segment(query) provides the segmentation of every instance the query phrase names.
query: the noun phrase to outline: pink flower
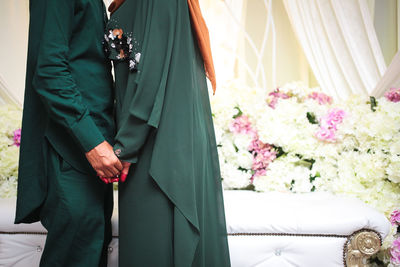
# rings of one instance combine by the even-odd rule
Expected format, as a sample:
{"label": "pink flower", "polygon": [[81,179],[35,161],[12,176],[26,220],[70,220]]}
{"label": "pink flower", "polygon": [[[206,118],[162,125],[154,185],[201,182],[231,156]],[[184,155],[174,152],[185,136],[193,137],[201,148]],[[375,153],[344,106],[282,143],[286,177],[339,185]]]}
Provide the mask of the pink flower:
{"label": "pink flower", "polygon": [[21,140],[21,129],[18,129],[13,132],[13,137],[14,145],[18,147],[20,146]]}
{"label": "pink flower", "polygon": [[312,93],[307,97],[316,100],[317,100],[320,105],[331,104],[332,104],[333,101],[331,97],[323,93],[315,92]]}
{"label": "pink flower", "polygon": [[279,92],[279,88],[278,87],[275,91],[270,93],[269,96],[271,97],[268,101],[268,105],[272,108],[274,109],[275,108],[277,103],[280,98],[282,99],[286,99],[290,98],[290,96],[284,93]]}
{"label": "pink flower", "polygon": [[254,129],[253,131],[251,123],[249,119],[246,115],[241,115],[233,120],[233,121],[229,127],[229,130],[233,133],[252,134],[252,135],[255,134]]}
{"label": "pink flower", "polygon": [[263,169],[257,169],[254,173],[254,174],[251,179],[252,182],[254,180],[254,178],[266,175],[267,171],[265,168]]}
{"label": "pink flower", "polygon": [[328,125],[335,126],[343,122],[343,121],[345,114],[344,110],[336,109],[334,109],[329,112],[329,113],[326,120],[328,123]]}
{"label": "pink flower", "polygon": [[316,136],[319,140],[324,141],[333,142],[336,140],[335,135],[335,130],[337,129],[332,128],[320,127],[316,134]]}
{"label": "pink flower", "polygon": [[316,132],[316,137],[320,140],[329,142],[333,142],[336,141],[336,137],[337,125],[341,124],[346,114],[344,110],[338,109],[333,109],[329,111],[328,115],[320,119],[320,127],[317,133]]}
{"label": "pink flower", "polygon": [[276,154],[276,152],[271,145],[262,143],[257,137],[252,143],[252,146],[250,150],[253,154],[253,162],[252,169],[254,172],[254,174],[252,178],[260,176],[265,175],[267,169],[269,165],[272,161],[276,159],[277,152]]}
{"label": "pink flower", "polygon": [[254,136],[249,148],[249,151],[257,152],[257,153],[264,149],[272,149],[272,145],[271,147],[269,144],[265,144],[261,141],[259,139],[258,134],[257,134]]}
{"label": "pink flower", "polygon": [[392,244],[390,251],[391,257],[391,262],[395,264],[400,264],[400,238],[397,238]]}
{"label": "pink flower", "polygon": [[392,212],[391,216],[390,221],[392,224],[393,225],[400,225],[400,210],[396,210]]}
{"label": "pink flower", "polygon": [[246,134],[251,136],[252,140],[248,148],[248,150],[252,153],[253,157],[253,161],[251,169],[253,170],[253,175],[250,181],[253,181],[255,177],[261,176],[266,174],[267,169],[270,163],[276,158],[277,152],[275,151],[273,146],[264,143],[260,140],[256,129],[253,128],[251,123],[249,119],[246,115],[241,115],[233,120],[229,127],[230,131],[237,134]]}
{"label": "pink flower", "polygon": [[384,94],[384,95],[386,98],[388,100],[392,102],[399,102],[400,100],[400,88],[391,88],[391,89]]}

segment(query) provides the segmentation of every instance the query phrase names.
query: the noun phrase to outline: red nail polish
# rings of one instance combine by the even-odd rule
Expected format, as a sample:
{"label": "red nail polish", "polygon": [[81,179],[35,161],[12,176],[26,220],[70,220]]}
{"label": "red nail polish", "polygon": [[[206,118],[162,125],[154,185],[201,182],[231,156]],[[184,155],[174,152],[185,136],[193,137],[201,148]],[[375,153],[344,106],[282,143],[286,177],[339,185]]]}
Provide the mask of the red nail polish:
{"label": "red nail polish", "polygon": [[126,178],[127,178],[127,174],[123,173],[121,175],[121,182],[125,182]]}

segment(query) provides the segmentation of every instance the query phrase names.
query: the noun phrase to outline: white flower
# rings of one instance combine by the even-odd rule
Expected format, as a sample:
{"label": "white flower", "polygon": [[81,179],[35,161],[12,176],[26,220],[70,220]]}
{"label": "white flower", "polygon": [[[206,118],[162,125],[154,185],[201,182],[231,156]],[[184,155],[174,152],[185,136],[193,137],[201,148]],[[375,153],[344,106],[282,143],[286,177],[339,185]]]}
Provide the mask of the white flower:
{"label": "white flower", "polygon": [[[393,142],[390,146],[390,153],[392,153],[394,155],[400,155],[400,140],[393,140]],[[400,135],[396,135],[396,137],[399,136],[400,136]]]}
{"label": "white flower", "polygon": [[300,167],[296,167],[295,169],[295,173],[292,174],[294,183],[293,186],[292,191],[298,193],[304,193],[311,192],[313,185],[310,181],[310,172],[308,168]]}
{"label": "white flower", "polygon": [[116,37],[113,33],[112,29],[111,31],[110,29],[109,32],[108,38],[112,40],[114,40]]}
{"label": "white flower", "polygon": [[256,177],[253,182],[256,191],[262,191],[260,192],[267,191],[286,192],[290,192],[290,184],[285,183],[282,181],[271,176],[259,176],[261,177]]}
{"label": "white flower", "polygon": [[281,191],[283,192],[292,190],[294,192],[310,192],[314,185],[310,181],[310,175],[311,173],[309,168],[305,166],[301,165],[301,162],[299,158],[295,156],[282,156],[277,159],[270,164],[267,171],[265,176],[255,177],[254,182],[255,189],[258,191]]}
{"label": "white flower", "polygon": [[236,156],[232,161],[235,165],[240,167],[241,168],[249,170],[251,169],[253,162],[253,156],[249,151],[243,150],[239,150],[236,154]]}
{"label": "white flower", "polygon": [[235,165],[228,163],[223,163],[221,166],[221,175],[223,180],[222,181],[223,187],[226,189],[238,189],[246,187],[251,183],[250,179],[252,175],[251,172],[238,170],[238,169]]}
{"label": "white flower", "polygon": [[140,61],[141,57],[141,53],[136,53],[135,56],[135,60],[138,64]]}
{"label": "white flower", "polygon": [[400,183],[400,155],[393,155],[390,159],[391,161],[388,166],[386,170],[388,177],[389,180],[395,183]]}
{"label": "white flower", "polygon": [[235,134],[233,138],[233,142],[236,147],[237,147],[239,151],[242,150],[247,151],[253,139],[251,135],[247,134]]}
{"label": "white flower", "polygon": [[333,157],[334,158],[328,157],[320,157],[322,158],[317,158],[312,167],[311,174],[311,175],[315,177],[316,175],[316,178],[313,184],[316,188],[317,191],[332,191],[331,184],[338,176],[338,174],[337,159]]}

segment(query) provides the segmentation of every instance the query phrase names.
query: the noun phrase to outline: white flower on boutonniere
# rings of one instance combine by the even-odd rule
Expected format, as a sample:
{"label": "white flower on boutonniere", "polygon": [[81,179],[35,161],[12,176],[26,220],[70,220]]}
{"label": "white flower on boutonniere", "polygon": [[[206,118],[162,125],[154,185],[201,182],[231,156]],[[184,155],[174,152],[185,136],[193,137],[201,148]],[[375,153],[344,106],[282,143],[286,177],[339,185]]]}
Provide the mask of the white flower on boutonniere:
{"label": "white flower on boutonniere", "polygon": [[142,53],[136,53],[135,56],[135,60],[138,64],[140,62],[141,54]]}
{"label": "white flower on boutonniere", "polygon": [[109,33],[108,38],[112,40],[115,40],[116,36],[115,34],[114,36],[113,30],[109,30]]}

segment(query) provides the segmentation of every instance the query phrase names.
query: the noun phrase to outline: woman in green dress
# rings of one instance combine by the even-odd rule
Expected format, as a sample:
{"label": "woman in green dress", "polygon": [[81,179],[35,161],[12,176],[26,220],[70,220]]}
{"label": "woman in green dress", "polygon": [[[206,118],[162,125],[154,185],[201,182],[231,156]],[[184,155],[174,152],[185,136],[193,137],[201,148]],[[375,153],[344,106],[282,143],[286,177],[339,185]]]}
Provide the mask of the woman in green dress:
{"label": "woman in green dress", "polygon": [[[218,267],[230,266],[219,164],[203,58],[199,48],[200,41],[192,26],[193,21],[187,0],[126,0],[112,3],[112,14],[105,37],[110,58],[114,60],[116,85],[116,113],[117,129],[115,152],[121,160],[132,164],[125,182],[119,185],[119,267],[166,267],[170,266],[183,267],[197,266]],[[119,8],[114,10],[117,2]]]}

